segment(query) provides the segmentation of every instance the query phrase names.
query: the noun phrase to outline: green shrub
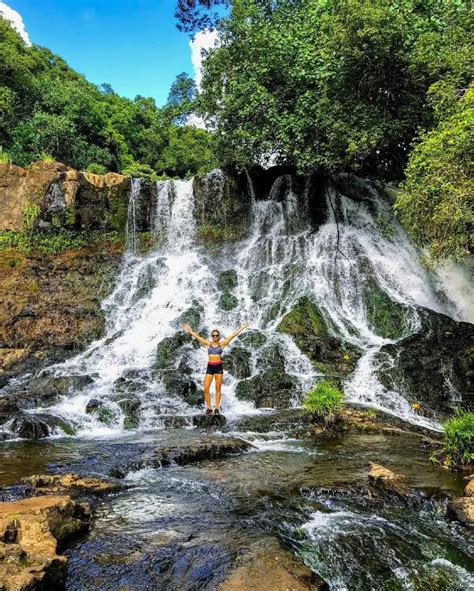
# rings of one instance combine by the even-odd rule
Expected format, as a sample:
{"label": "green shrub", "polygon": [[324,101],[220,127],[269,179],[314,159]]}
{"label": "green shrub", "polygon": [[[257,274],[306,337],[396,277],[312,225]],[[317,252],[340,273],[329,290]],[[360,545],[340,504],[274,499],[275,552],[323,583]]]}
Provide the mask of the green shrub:
{"label": "green shrub", "polygon": [[108,170],[107,169],[104,165],[95,163],[92,163],[87,166],[86,171],[95,174],[103,175],[107,174]]}
{"label": "green shrub", "polygon": [[0,164],[11,164],[11,158],[9,154],[0,147]]}
{"label": "green shrub", "polygon": [[474,461],[474,412],[465,412],[458,409],[454,417],[447,420],[442,424],[444,431],[444,441],[441,453],[444,458],[443,463],[448,467],[452,467],[464,465]]}
{"label": "green shrub", "polygon": [[25,232],[31,232],[34,228],[38,217],[40,213],[40,207],[36,204],[28,204],[23,207],[22,212],[22,230]]}
{"label": "green shrub", "polygon": [[130,162],[121,171],[123,175],[147,179],[153,181],[157,181],[161,179],[153,168],[146,164],[142,164],[137,162]]}
{"label": "green shrub", "polygon": [[6,231],[0,232],[0,250],[14,248],[18,248],[24,255],[28,255],[32,252],[37,252],[48,255],[58,254],[70,249],[76,249],[102,242],[110,244],[122,244],[124,237],[123,233],[112,231],[107,232],[97,231],[78,232],[73,230],[63,229],[58,230],[39,232],[26,232]]}
{"label": "green shrub", "polygon": [[47,152],[41,151],[38,156],[38,160],[45,162],[54,162],[55,160],[55,158]]}
{"label": "green shrub", "polygon": [[307,393],[303,402],[303,406],[305,413],[309,415],[311,419],[317,422],[321,422],[326,426],[335,423],[343,407],[344,394],[332,383],[324,380],[315,385],[312,390]]}

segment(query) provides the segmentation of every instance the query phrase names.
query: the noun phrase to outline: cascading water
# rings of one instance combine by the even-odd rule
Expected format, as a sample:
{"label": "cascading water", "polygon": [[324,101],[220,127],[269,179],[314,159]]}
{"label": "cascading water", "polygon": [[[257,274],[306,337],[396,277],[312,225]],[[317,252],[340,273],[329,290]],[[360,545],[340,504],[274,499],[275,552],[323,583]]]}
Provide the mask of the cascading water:
{"label": "cascading water", "polygon": [[[251,377],[260,373],[257,356],[276,347],[284,359],[285,370],[294,382],[293,403],[298,404],[300,395],[321,376],[289,336],[276,331],[283,317],[303,295],[311,298],[335,335],[361,350],[362,355],[353,375],[344,386],[348,400],[381,408],[410,420],[436,428],[436,424],[414,414],[402,393],[386,390],[377,379],[375,356],[381,346],[393,340],[379,335],[372,325],[364,305],[365,289],[372,283],[393,301],[405,306],[403,334],[411,333],[419,324],[417,305],[443,312],[443,307],[431,286],[431,279],[418,261],[416,252],[398,225],[392,221],[381,231],[378,221],[387,215],[388,207],[377,192],[364,186],[364,199],[356,201],[326,186],[326,222],[316,229],[311,226],[309,211],[309,183],[300,195],[294,189],[291,176],[278,177],[267,197],[257,195],[248,175],[251,209],[249,237],[213,255],[198,244],[192,181],[163,181],[156,184],[154,231],[158,246],[144,258],[137,255],[137,204],[140,197],[140,180],[132,180],[127,225],[127,251],[116,289],[102,304],[107,318],[107,334],[79,355],[47,370],[57,375],[90,375],[93,381],[92,385],[46,410],[73,423],[80,434],[92,434],[121,430],[127,418],[126,407],[132,405],[136,411],[134,427],[149,428],[159,426],[165,415],[192,414],[192,407],[171,392],[162,372],[156,367],[156,348],[165,338],[174,337],[189,311],[197,312],[199,328],[208,332],[215,325],[225,335],[245,321],[261,333],[264,344],[245,343],[250,352]],[[206,360],[206,350],[185,345],[176,363],[167,369],[167,379],[181,380],[178,374],[201,382]],[[250,412],[253,404],[238,399],[235,394],[238,380],[226,372],[222,407],[227,414]],[[217,276],[224,270],[236,270],[235,307],[225,311],[218,304],[221,294]],[[86,412],[87,405],[93,398],[106,405],[107,413],[100,418]],[[223,173],[213,170],[213,187]]]}

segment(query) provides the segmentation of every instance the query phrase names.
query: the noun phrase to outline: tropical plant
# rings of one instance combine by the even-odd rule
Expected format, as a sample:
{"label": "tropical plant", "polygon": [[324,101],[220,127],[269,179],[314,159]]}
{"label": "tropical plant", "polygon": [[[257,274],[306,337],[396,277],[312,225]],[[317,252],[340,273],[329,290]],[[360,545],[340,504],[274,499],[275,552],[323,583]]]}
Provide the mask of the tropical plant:
{"label": "tropical plant", "polygon": [[474,413],[470,412],[462,411],[458,409],[453,417],[447,420],[442,424],[444,432],[443,439],[443,446],[438,454],[433,454],[432,459],[438,460],[440,455],[445,466],[449,467],[455,467],[465,465],[474,462]]}
{"label": "tropical plant", "polygon": [[307,393],[303,401],[303,407],[304,411],[313,421],[322,423],[326,426],[334,424],[339,416],[343,406],[344,394],[332,383],[326,380],[323,380],[315,385],[312,390]]}

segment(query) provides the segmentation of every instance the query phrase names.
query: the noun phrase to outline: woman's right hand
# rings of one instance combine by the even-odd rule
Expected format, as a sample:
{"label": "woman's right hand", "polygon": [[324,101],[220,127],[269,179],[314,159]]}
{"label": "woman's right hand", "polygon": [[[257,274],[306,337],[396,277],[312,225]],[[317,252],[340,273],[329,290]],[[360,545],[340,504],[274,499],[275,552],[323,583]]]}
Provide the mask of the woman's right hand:
{"label": "woman's right hand", "polygon": [[191,328],[189,325],[190,324],[185,323],[181,325],[183,326],[182,327],[185,331],[190,332],[191,332],[192,329]]}

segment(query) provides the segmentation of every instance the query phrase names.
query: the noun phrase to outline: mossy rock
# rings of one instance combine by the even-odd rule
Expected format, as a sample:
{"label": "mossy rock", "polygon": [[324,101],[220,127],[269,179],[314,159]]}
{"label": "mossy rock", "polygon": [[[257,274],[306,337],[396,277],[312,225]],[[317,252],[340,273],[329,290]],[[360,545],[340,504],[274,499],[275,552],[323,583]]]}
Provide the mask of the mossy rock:
{"label": "mossy rock", "polygon": [[195,331],[200,327],[202,318],[204,313],[204,309],[198,300],[193,300],[191,307],[181,314],[177,321],[177,328],[180,328],[182,324],[188,323]]}
{"label": "mossy rock", "polygon": [[223,361],[225,370],[238,379],[244,379],[250,377],[251,373],[251,367],[250,363],[251,357],[251,353],[242,347],[236,346],[226,353]]}
{"label": "mossy rock", "polygon": [[256,349],[260,349],[267,342],[267,338],[265,334],[260,331],[252,329],[249,329],[239,336],[239,341],[248,348],[255,350]]}
{"label": "mossy rock", "polygon": [[236,308],[238,305],[238,301],[236,297],[232,294],[227,291],[222,294],[222,295],[219,300],[219,304],[220,308],[226,311],[229,311]]}
{"label": "mossy rock", "polygon": [[219,274],[218,283],[218,288],[223,291],[227,291],[237,288],[238,280],[237,274],[235,270],[231,269],[231,270],[224,271]]}
{"label": "mossy rock", "polygon": [[191,343],[191,337],[183,331],[181,331],[170,337],[166,337],[157,345],[154,369],[167,369],[173,367],[180,351],[184,346]]}
{"label": "mossy rock", "polygon": [[182,373],[181,371],[171,369],[162,372],[162,380],[168,394],[181,398],[189,405],[197,405],[201,404],[203,400],[202,391],[198,388],[196,383],[189,376]]}
{"label": "mossy rock", "polygon": [[301,351],[306,354],[315,367],[319,371],[337,380],[343,378],[353,371],[360,356],[360,350],[353,345],[343,342],[340,337],[330,334],[329,325],[314,303],[307,297],[302,297],[288,314],[282,320],[277,328],[278,332],[291,335]]}
{"label": "mossy rock", "polygon": [[364,294],[364,305],[369,326],[374,332],[384,338],[395,340],[404,336],[409,332],[408,320],[407,316],[409,312],[408,307],[392,300],[376,283],[370,283],[365,287]]}
{"label": "mossy rock", "polygon": [[293,381],[286,373],[272,369],[269,369],[248,379],[243,380],[238,383],[235,391],[237,399],[254,402],[256,407],[288,408],[291,404],[296,389],[296,385]]}
{"label": "mossy rock", "polygon": [[116,422],[118,418],[118,414],[117,410],[112,408],[101,401],[95,399],[91,399],[87,404],[85,410],[87,414],[95,416],[100,422],[108,426]]}
{"label": "mossy rock", "polygon": [[327,335],[328,333],[325,321],[313,302],[308,297],[302,297],[297,303],[295,307],[283,318],[277,329],[279,332],[289,334],[293,336],[310,334],[321,335]]}
{"label": "mossy rock", "polygon": [[116,401],[117,404],[124,414],[125,415],[123,425],[125,429],[134,429],[138,427],[140,422],[140,413],[141,401],[137,397],[131,396],[132,397],[123,398]]}

